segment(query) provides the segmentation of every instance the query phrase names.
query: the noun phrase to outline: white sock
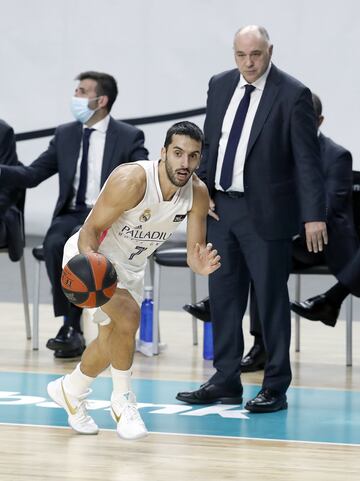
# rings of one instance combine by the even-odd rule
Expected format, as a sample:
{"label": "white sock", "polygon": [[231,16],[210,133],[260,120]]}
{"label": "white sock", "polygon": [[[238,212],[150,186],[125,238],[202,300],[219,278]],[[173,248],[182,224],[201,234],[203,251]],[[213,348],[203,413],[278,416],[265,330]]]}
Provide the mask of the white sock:
{"label": "white sock", "polygon": [[127,370],[121,370],[114,368],[111,364],[111,373],[113,384],[113,394],[115,395],[119,394],[123,394],[131,390],[131,367]]}
{"label": "white sock", "polygon": [[80,362],[72,373],[68,374],[64,377],[63,385],[66,392],[73,396],[78,397],[87,392],[91,384],[95,379],[86,375],[81,371],[80,367],[81,363]]}

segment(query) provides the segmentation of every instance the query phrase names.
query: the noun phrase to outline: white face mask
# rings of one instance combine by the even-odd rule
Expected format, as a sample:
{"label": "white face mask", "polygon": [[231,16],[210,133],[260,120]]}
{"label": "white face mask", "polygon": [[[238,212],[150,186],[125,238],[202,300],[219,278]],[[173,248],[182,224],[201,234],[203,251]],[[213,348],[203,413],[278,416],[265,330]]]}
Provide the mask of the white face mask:
{"label": "white face mask", "polygon": [[91,99],[86,98],[82,97],[78,97],[74,96],[71,100],[71,110],[76,120],[77,120],[84,124],[90,119],[99,108],[94,110],[90,109],[88,105],[89,101],[96,100],[100,97],[98,97]]}

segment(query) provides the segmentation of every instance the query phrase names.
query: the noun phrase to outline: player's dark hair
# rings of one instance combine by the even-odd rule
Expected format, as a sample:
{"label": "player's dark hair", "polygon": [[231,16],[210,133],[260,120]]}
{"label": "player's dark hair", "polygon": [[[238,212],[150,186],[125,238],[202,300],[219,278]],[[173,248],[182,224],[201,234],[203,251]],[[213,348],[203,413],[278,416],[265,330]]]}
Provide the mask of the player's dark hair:
{"label": "player's dark hair", "polygon": [[176,123],[169,128],[166,134],[164,145],[165,149],[170,145],[172,141],[172,137],[175,135],[182,135],[187,136],[196,141],[200,141],[203,148],[204,140],[204,136],[202,130],[195,124],[189,121],[182,121]]}
{"label": "player's dark hair", "polygon": [[96,91],[97,95],[100,96],[104,95],[108,97],[108,102],[106,108],[109,113],[116,99],[118,92],[117,83],[114,77],[108,74],[100,72],[92,71],[86,71],[79,74],[75,79],[80,81],[84,80],[89,79],[93,80],[97,82]]}

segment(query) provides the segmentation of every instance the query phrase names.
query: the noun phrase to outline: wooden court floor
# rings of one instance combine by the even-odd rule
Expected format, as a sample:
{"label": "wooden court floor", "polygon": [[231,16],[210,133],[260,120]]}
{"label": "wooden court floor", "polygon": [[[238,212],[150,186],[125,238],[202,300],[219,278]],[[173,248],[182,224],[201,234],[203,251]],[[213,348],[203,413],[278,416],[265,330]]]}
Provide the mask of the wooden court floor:
{"label": "wooden court floor", "polygon": [[[360,479],[360,445],[355,444],[278,441],[230,437],[154,433],[142,441],[126,442],[118,439],[112,429],[102,430],[98,436],[77,436],[69,428],[32,426],[30,417],[27,424],[0,423],[0,481],[45,480],[99,480],[156,481],[175,480],[204,481],[249,479],[254,480],[356,480]],[[293,386],[360,392],[360,323],[354,322],[354,364],[352,368],[345,367],[345,336],[344,321],[332,329],[317,323],[302,321],[301,352],[295,354],[292,346]],[[137,353],[133,373],[134,379],[178,381],[185,384],[193,381],[199,383],[207,379],[212,372],[211,362],[202,360],[201,345],[192,347],[190,318],[183,312],[163,311],[161,318],[161,336],[167,347],[159,356],[150,359]],[[40,314],[41,349],[37,352],[32,351],[30,341],[26,341],[24,332],[22,306],[14,303],[0,303],[1,314],[0,335],[0,372],[62,374],[73,369],[76,361],[58,362],[43,345],[57,330],[50,306],[42,304]],[[261,384],[261,373],[243,375],[243,384]],[[334,408],[334,418],[338,414]],[[265,415],[262,422],[267,422]]]}

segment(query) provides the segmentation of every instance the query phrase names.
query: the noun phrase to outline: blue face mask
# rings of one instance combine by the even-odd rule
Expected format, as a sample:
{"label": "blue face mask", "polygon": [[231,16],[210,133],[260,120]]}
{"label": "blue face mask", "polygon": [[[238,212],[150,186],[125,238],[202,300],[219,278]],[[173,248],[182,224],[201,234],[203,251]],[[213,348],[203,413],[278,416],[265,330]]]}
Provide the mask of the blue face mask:
{"label": "blue face mask", "polygon": [[91,118],[98,109],[93,110],[89,108],[88,104],[90,100],[96,100],[100,97],[93,98],[95,99],[90,99],[82,97],[78,97],[74,96],[71,100],[71,110],[76,120],[77,120],[84,124]]}

